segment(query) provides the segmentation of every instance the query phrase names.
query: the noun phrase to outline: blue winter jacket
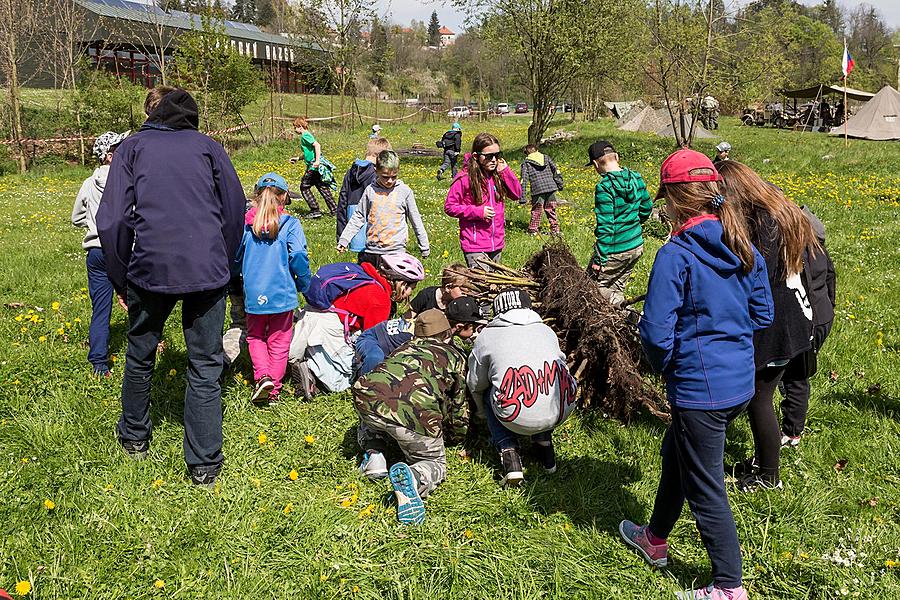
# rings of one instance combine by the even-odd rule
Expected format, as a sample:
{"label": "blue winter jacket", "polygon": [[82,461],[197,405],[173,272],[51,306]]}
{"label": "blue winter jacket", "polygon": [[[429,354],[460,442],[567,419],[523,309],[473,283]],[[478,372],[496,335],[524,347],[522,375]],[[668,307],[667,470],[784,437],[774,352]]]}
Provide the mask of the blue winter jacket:
{"label": "blue winter jacket", "polygon": [[[336,212],[336,227],[337,238],[338,243],[342,234],[350,219],[356,211],[360,200],[366,188],[374,182],[376,177],[375,166],[371,161],[357,159],[345,175],[340,189]],[[363,225],[359,232],[353,237],[348,247],[351,252],[360,252],[365,251],[367,226]]]}
{"label": "blue winter jacket", "polygon": [[299,220],[289,215],[281,215],[277,239],[259,238],[253,233],[252,224],[255,207],[247,213],[243,236],[236,259],[243,276],[245,309],[248,314],[275,314],[294,310],[298,305],[297,292],[306,292],[310,283],[311,275],[305,234]]}
{"label": "blue winter jacket", "polygon": [[198,120],[196,103],[188,93],[179,89],[167,94],[139,131],[124,140],[115,153],[96,218],[98,233],[105,256],[109,278],[118,291],[124,292],[127,283],[152,292],[175,294],[214,290],[225,286],[230,280],[230,262],[240,243],[246,198],[235,170],[223,147],[213,139],[197,131]]}
{"label": "blue winter jacket", "polygon": [[774,308],[765,262],[754,247],[754,268],[746,274],[739,259],[722,241],[722,227],[718,219],[700,220],[692,221],[658,251],[651,273],[639,328],[644,351],[653,368],[664,376],[669,402],[682,409],[718,410],[733,407],[749,399],[754,393],[754,356],[753,331],[770,326],[774,318]]}

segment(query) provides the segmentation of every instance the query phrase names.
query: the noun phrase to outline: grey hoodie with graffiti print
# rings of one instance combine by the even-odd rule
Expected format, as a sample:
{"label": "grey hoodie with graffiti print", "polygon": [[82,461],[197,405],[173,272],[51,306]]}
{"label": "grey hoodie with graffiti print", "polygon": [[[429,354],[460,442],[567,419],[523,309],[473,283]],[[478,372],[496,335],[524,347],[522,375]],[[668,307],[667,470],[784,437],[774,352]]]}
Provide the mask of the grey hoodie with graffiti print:
{"label": "grey hoodie with graffiti print", "polygon": [[467,383],[480,413],[485,409],[485,397],[498,420],[508,429],[518,434],[531,435],[551,430],[560,425],[574,408],[577,385],[570,373],[556,335],[542,320],[539,314],[527,307],[507,311],[494,318],[477,337],[468,361]]}

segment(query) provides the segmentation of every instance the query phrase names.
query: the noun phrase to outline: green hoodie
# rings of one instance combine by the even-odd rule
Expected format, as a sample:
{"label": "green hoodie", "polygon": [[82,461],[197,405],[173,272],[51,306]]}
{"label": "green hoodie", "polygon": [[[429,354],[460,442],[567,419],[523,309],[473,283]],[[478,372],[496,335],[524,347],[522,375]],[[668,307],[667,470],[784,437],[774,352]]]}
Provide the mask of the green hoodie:
{"label": "green hoodie", "polygon": [[623,168],[622,170],[605,173],[596,186],[594,212],[596,220],[595,234],[596,240],[596,253],[601,264],[605,264],[610,255],[632,250],[642,245],[642,223],[650,216],[653,204],[643,179],[639,173]]}

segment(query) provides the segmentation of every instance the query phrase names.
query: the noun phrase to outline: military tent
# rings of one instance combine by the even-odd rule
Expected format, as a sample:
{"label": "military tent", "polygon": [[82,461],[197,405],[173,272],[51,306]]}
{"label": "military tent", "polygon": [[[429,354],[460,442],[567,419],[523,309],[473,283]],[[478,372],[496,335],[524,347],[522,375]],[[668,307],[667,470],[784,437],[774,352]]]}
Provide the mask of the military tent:
{"label": "military tent", "polygon": [[[849,137],[873,140],[895,140],[900,139],[900,92],[890,86],[885,86],[858,110],[846,123],[846,132]],[[837,136],[844,135],[845,127],[842,125],[831,129],[830,135]]]}

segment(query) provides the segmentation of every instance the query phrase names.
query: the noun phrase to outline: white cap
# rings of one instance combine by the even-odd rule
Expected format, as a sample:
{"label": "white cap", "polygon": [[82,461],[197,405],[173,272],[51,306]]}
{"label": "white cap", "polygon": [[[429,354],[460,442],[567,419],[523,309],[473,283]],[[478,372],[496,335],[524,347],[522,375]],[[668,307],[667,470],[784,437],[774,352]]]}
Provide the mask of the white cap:
{"label": "white cap", "polygon": [[372,130],[377,132],[381,130],[381,126],[377,123],[372,126]]}

